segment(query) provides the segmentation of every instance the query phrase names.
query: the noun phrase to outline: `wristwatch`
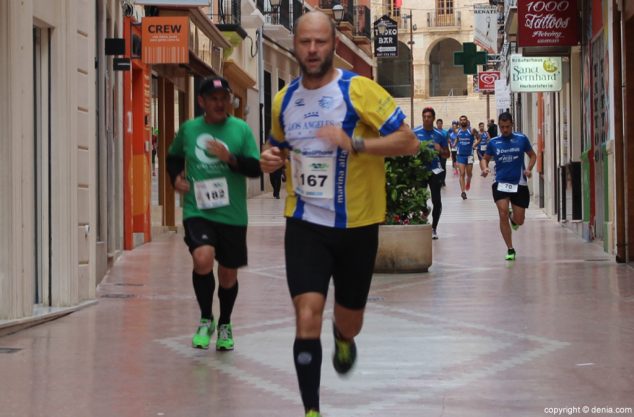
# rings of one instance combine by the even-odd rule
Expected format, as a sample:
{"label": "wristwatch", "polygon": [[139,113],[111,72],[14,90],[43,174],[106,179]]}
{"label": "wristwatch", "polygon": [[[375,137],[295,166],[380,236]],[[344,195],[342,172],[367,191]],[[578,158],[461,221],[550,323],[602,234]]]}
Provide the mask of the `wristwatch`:
{"label": "wristwatch", "polygon": [[359,137],[352,137],[351,139],[353,152],[356,154],[356,153],[360,153],[365,151],[365,142],[363,138]]}

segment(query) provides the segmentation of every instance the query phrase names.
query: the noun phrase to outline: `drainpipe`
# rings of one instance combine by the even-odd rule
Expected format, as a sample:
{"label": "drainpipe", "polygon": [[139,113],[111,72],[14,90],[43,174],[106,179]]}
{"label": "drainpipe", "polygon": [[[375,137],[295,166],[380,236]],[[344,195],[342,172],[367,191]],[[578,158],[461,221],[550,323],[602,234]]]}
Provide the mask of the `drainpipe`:
{"label": "drainpipe", "polygon": [[[259,109],[260,135],[259,141],[260,145],[260,152],[261,152],[265,143],[265,137],[264,108],[265,93],[264,90],[264,65],[263,52],[264,54],[263,45],[263,32],[264,26],[261,26],[256,32],[257,38],[258,58],[258,77]],[[264,173],[260,177],[260,183],[261,191],[264,191]]]}
{"label": "drainpipe", "polygon": [[621,55],[621,51],[625,51],[623,41],[622,32],[624,28],[621,11],[623,2],[615,1],[613,9],[613,45],[614,69],[614,77],[615,129],[615,185],[616,191],[616,261],[619,262],[627,262],[626,214],[626,205],[625,200],[626,188],[625,183],[626,179],[625,162],[626,156],[623,129],[623,117],[618,115],[623,115],[623,92],[625,85],[622,74],[625,69]]}

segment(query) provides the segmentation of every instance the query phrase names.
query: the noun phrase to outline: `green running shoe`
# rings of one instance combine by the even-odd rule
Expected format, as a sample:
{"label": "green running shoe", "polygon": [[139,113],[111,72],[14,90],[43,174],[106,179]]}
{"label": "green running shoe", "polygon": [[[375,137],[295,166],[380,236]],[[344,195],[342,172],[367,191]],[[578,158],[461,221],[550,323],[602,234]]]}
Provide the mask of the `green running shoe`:
{"label": "green running shoe", "polygon": [[321,415],[319,411],[313,410],[309,410],[305,415],[305,417],[321,417]]}
{"label": "green running shoe", "polygon": [[510,261],[515,260],[516,258],[516,253],[514,249],[510,249],[507,252],[506,256],[505,254],[505,260]]}
{"label": "green running shoe", "polygon": [[216,343],[216,351],[228,351],[234,349],[234,342],[232,336],[232,327],[230,323],[226,324],[222,324],[218,326],[218,335]]}
{"label": "green running shoe", "polygon": [[335,343],[335,349],[332,360],[335,371],[340,374],[345,374],[349,372],[355,364],[356,358],[356,345],[354,341],[346,341],[339,338],[334,322],[333,323],[333,331]]}
{"label": "green running shoe", "polygon": [[200,323],[195,334],[192,339],[192,347],[200,349],[208,349],[209,347],[211,337],[214,332],[216,325],[215,320],[201,319]]}

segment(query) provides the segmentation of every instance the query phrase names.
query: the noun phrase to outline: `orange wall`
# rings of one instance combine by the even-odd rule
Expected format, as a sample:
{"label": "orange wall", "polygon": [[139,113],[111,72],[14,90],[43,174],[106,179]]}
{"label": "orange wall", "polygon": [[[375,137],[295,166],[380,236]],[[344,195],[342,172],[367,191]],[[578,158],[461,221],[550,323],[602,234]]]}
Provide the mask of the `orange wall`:
{"label": "orange wall", "polygon": [[[124,134],[123,155],[124,172],[123,177],[124,201],[124,250],[133,249],[133,233],[143,233],[145,243],[150,240],[151,223],[150,214],[151,186],[150,159],[151,154],[146,146],[150,141],[150,67],[138,59],[132,59],[131,70],[123,72],[123,110],[124,114],[123,129]],[[131,33],[141,36],[140,27],[130,26],[130,18],[125,18],[124,31],[124,37],[126,41],[126,56],[130,57],[130,45]]]}

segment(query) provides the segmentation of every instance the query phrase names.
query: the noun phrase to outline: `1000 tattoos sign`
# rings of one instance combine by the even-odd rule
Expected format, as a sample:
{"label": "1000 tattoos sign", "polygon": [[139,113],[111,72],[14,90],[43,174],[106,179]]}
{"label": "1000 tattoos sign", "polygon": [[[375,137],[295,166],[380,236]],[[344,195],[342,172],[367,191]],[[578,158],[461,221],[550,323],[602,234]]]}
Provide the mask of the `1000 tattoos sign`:
{"label": "1000 tattoos sign", "polygon": [[579,43],[578,7],[577,0],[525,0],[518,2],[519,25],[518,46],[522,47],[547,46],[573,46]]}
{"label": "1000 tattoos sign", "polygon": [[549,92],[560,91],[562,87],[562,61],[560,57],[524,57],[518,54],[513,54],[510,59],[510,83],[511,91],[515,93],[520,92]]}

